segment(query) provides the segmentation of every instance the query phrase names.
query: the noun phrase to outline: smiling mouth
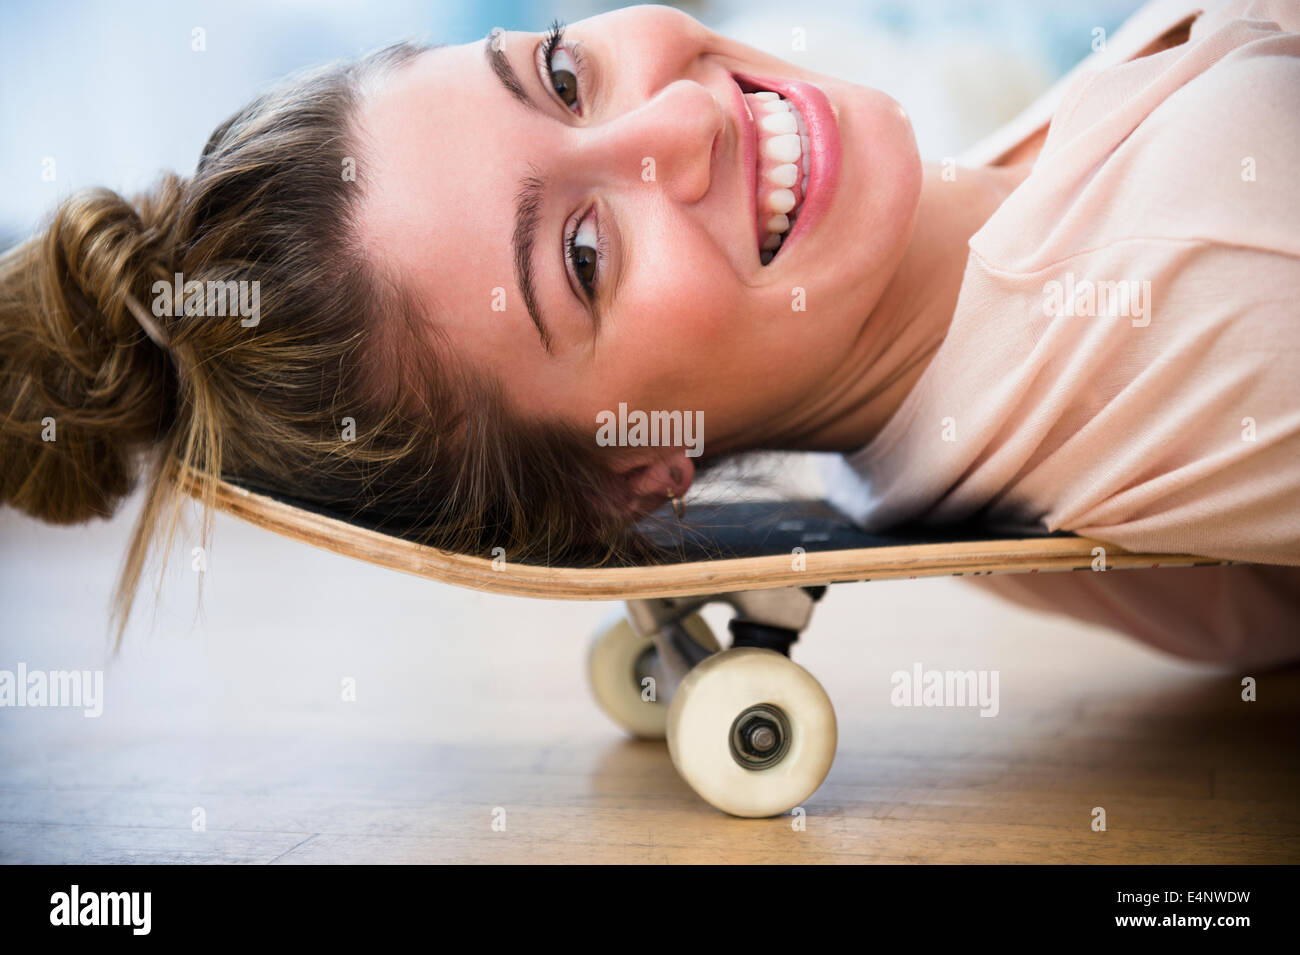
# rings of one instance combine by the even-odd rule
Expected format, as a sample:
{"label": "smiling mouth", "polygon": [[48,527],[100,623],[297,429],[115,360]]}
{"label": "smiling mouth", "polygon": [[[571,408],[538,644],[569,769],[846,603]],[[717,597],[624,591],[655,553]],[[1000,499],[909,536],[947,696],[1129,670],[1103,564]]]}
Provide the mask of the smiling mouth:
{"label": "smiling mouth", "polygon": [[761,264],[766,266],[777,256],[787,235],[793,227],[808,191],[811,162],[811,146],[806,119],[795,104],[774,91],[765,90],[737,78],[746,108],[753,120],[757,139],[755,189],[756,233]]}

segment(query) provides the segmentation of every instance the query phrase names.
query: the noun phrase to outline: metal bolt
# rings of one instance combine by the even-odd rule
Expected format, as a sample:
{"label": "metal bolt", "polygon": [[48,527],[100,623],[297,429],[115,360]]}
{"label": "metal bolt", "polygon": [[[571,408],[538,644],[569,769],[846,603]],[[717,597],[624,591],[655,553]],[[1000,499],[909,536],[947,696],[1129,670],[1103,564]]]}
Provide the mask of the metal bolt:
{"label": "metal bolt", "polygon": [[749,745],[757,752],[765,753],[777,746],[777,735],[773,726],[764,722],[754,723],[748,734]]}

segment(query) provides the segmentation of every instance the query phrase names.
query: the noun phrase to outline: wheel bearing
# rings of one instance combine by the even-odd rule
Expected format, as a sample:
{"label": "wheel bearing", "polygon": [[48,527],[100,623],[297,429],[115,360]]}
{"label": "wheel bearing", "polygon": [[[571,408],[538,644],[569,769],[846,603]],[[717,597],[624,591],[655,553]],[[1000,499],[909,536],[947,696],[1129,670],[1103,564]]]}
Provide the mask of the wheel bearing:
{"label": "wheel bearing", "polygon": [[760,770],[778,764],[789,750],[792,735],[789,721],[784,712],[776,704],[764,703],[749,707],[733,721],[730,737],[730,751],[734,760],[742,767],[748,770]]}

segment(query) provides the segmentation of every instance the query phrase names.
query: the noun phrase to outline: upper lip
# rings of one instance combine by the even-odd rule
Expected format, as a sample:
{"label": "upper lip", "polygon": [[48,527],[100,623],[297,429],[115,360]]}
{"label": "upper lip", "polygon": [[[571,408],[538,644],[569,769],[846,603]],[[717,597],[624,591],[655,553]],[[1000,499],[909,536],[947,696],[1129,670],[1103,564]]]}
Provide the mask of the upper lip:
{"label": "upper lip", "polygon": [[744,99],[743,92],[737,77],[731,76],[732,84],[736,127],[739,133],[740,155],[742,166],[743,180],[747,186],[749,213],[749,220],[754,231],[753,254],[757,258],[759,246],[763,237],[758,235],[757,210],[757,131],[755,122]]}

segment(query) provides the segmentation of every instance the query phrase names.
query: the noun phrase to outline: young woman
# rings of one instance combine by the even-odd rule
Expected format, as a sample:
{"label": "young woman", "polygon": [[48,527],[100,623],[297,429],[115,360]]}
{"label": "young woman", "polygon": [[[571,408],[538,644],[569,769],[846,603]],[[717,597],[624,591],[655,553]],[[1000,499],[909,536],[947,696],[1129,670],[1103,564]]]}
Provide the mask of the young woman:
{"label": "young woman", "polygon": [[[403,46],[289,81],[216,129],[191,179],[166,178],[154,193],[130,202],[103,190],[68,200],[45,232],[0,261],[0,380],[5,406],[0,498],[45,520],[68,522],[111,513],[132,486],[141,452],[151,461],[149,495],[124,576],[119,609],[124,614],[180,464],[292,495],[452,550],[558,561],[618,560],[641,547],[631,524],[689,489],[701,467],[746,449],[842,451],[873,494],[844,501],[867,523],[974,515],[1079,531],[1122,546],[1300,565],[1300,343],[1294,162],[1300,158],[1300,41],[1294,5],[1242,0],[1208,12],[1162,3],[1148,10],[1059,90],[1051,113],[979,165],[922,165],[905,113],[883,93],[809,73],[719,36],[678,11],[650,6],[619,11],[543,35],[501,32],[455,49]],[[1151,640],[1192,656],[1274,657],[1295,626],[1298,571],[1282,567],[1266,604],[1224,612],[1223,627],[1265,621],[1246,650],[1216,632],[1211,645],[1179,644],[1180,616],[1154,604]],[[678,412],[705,426],[701,442],[606,447],[599,425],[620,409]],[[1074,575],[1053,583],[1082,615],[1112,587],[1136,600],[1152,575]],[[1262,587],[1259,567],[1185,570],[1229,594]],[[212,314],[213,288],[255,289],[256,313]]]}

